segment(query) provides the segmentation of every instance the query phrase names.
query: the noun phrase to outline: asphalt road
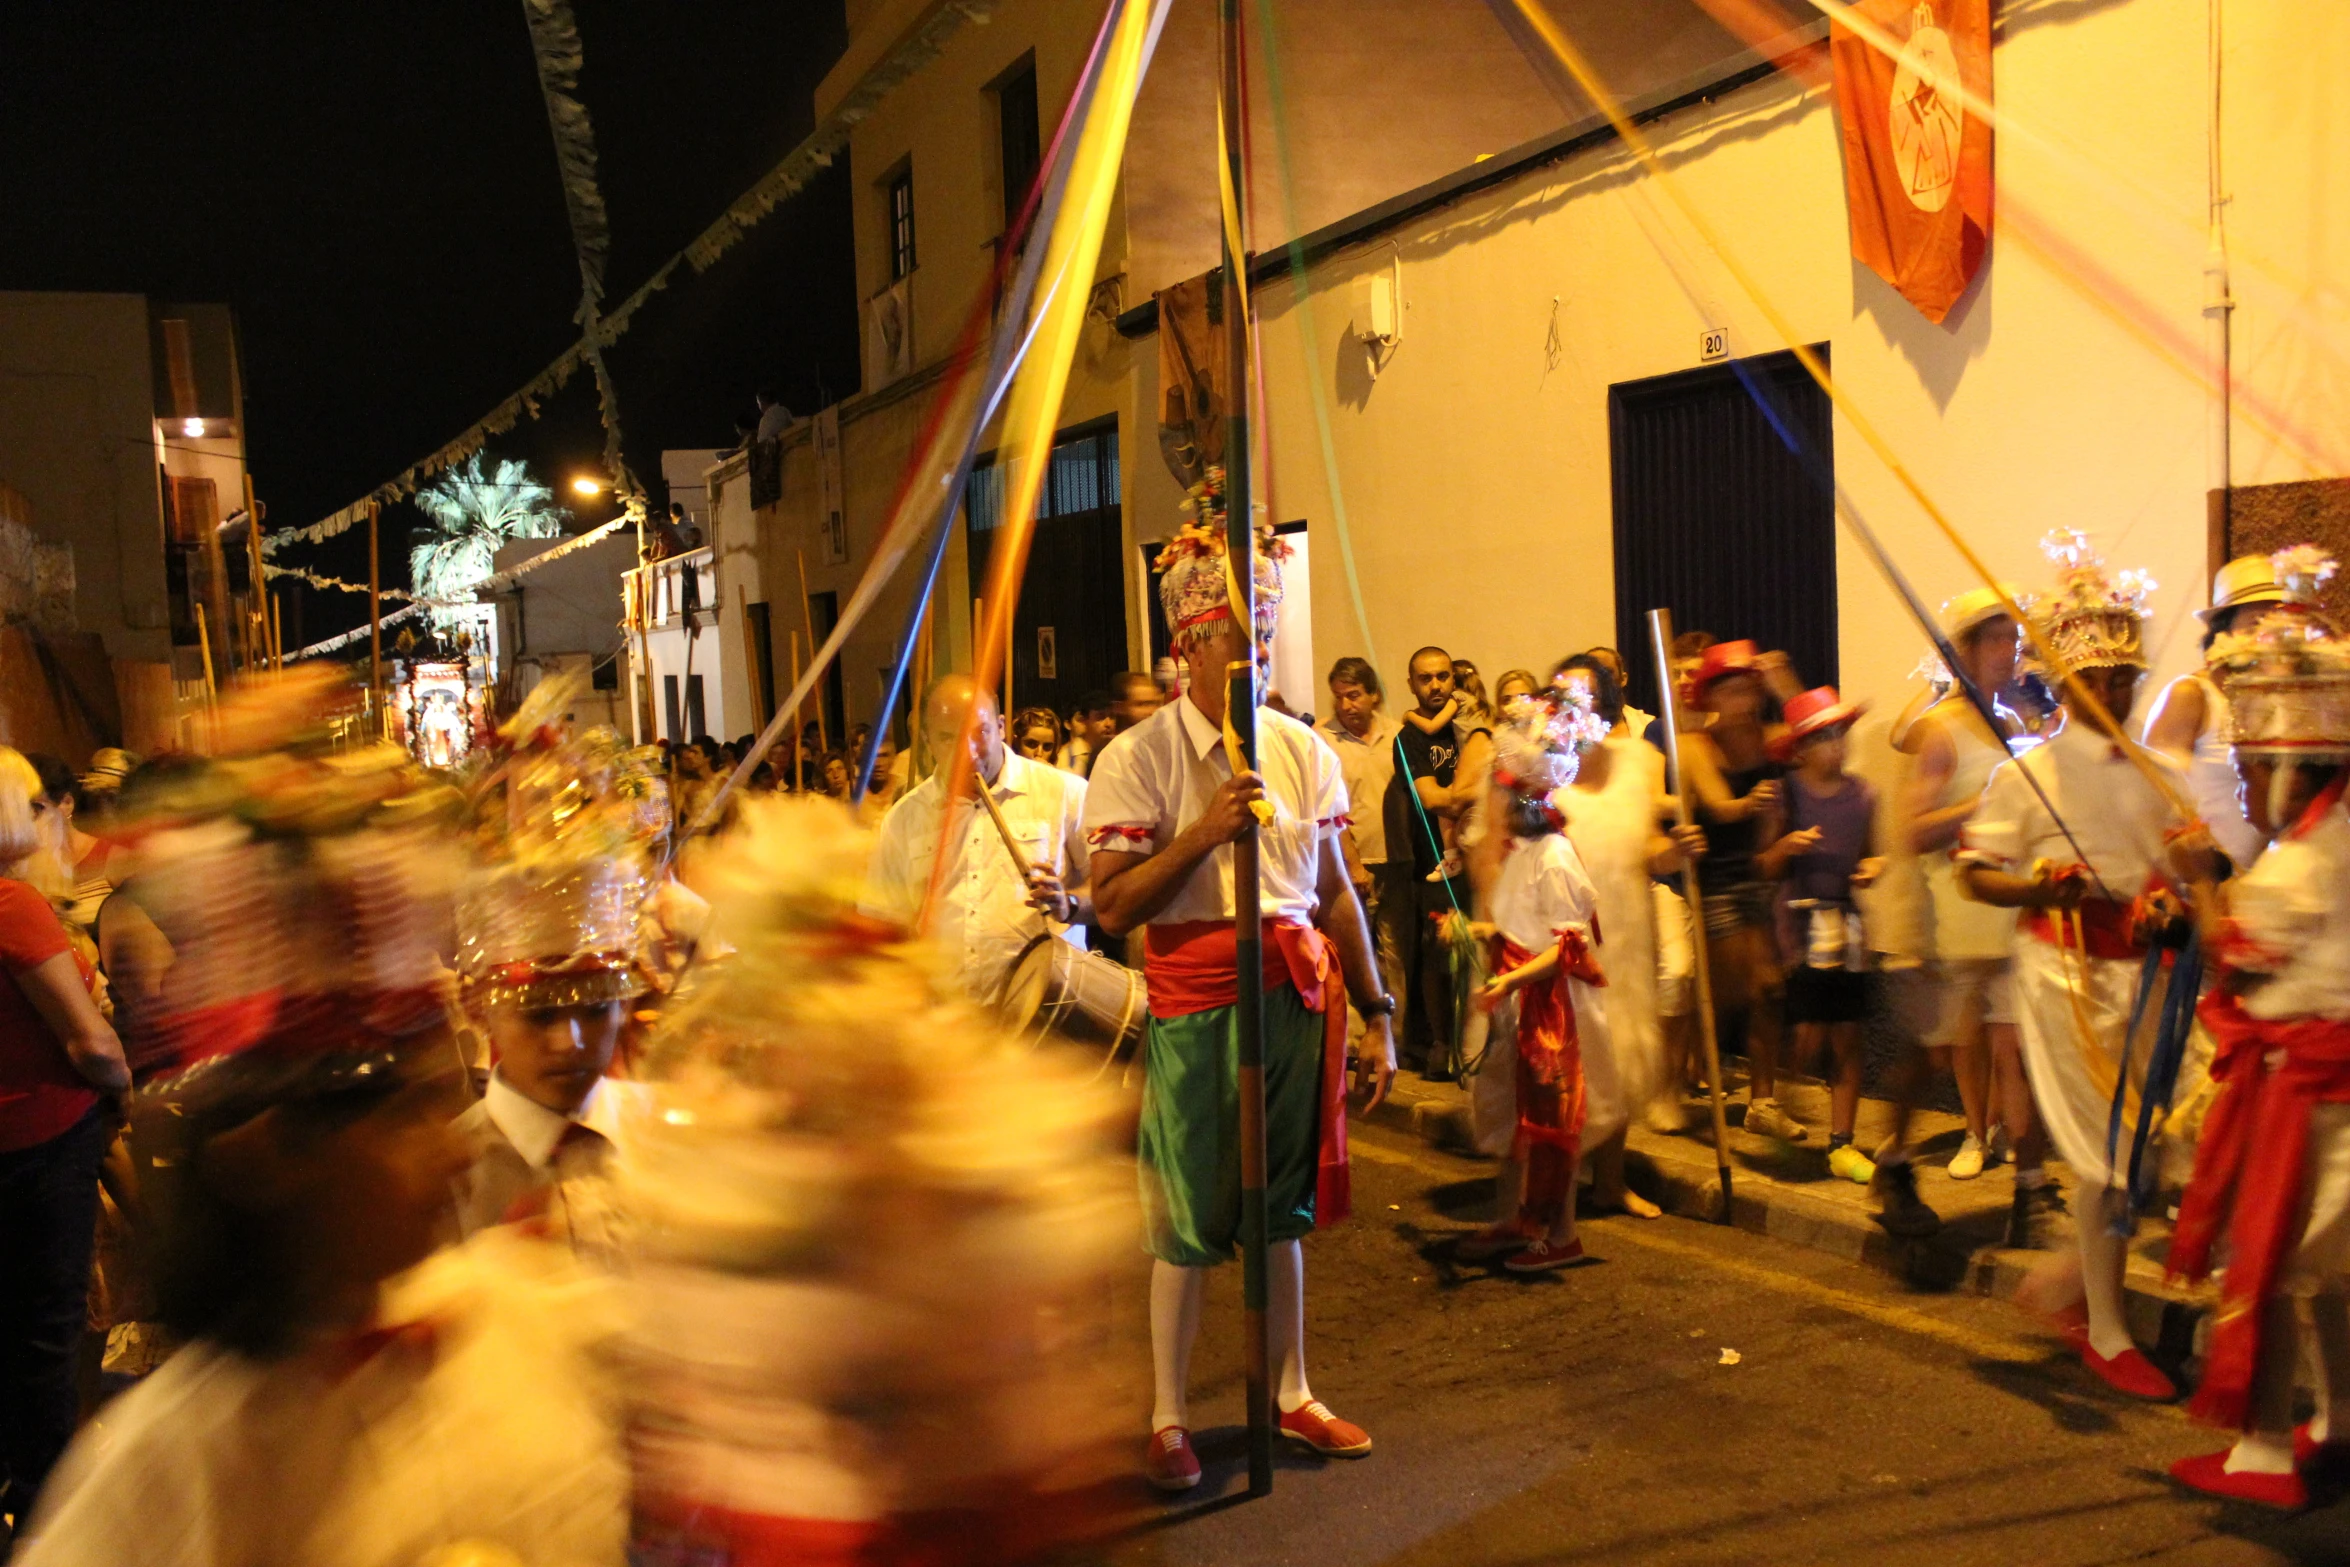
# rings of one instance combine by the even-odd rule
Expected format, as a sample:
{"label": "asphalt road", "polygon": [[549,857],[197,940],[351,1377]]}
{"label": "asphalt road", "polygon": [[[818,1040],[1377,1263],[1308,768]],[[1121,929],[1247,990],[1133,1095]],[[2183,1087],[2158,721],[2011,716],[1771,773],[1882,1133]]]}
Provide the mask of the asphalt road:
{"label": "asphalt road", "polygon": [[[1920,1564],[2350,1564],[2350,1504],[2296,1519],[2191,1497],[2166,1478],[2170,1461],[2223,1443],[2180,1413],[2111,1396],[2015,1307],[1975,1297],[1917,1295],[1877,1272],[1755,1235],[1678,1220],[1597,1219],[1584,1229],[1591,1264],[1529,1281],[1447,1262],[1447,1236],[1486,1218],[1491,1168],[1376,1128],[1355,1128],[1357,1218],[1308,1241],[1309,1369],[1317,1396],[1373,1433],[1378,1450],[1354,1463],[1283,1454],[1272,1498],[1248,1500],[1240,1429],[1239,1268],[1218,1270],[1195,1369],[1194,1410],[1207,1479],[1191,1496],[1166,1504],[1136,1486],[1129,1531],[1110,1553],[1117,1564],[1483,1567],[1525,1563]],[[1117,1327],[1134,1405],[1147,1407],[1140,1270]]]}

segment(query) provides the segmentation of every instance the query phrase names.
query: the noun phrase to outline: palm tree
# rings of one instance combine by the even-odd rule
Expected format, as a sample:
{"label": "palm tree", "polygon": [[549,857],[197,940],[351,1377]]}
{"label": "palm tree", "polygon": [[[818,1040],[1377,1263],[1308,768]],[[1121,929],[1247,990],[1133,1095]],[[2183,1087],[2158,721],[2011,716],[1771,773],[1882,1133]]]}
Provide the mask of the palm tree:
{"label": "palm tree", "polygon": [[[475,585],[494,574],[494,553],[499,546],[517,538],[559,537],[571,513],[555,502],[553,491],[530,476],[525,462],[499,459],[494,474],[485,474],[478,452],[415,495],[415,503],[426,516],[429,529],[410,549],[412,590],[422,599],[461,600],[469,597]],[[437,629],[447,629],[459,617],[437,608],[429,613]]]}

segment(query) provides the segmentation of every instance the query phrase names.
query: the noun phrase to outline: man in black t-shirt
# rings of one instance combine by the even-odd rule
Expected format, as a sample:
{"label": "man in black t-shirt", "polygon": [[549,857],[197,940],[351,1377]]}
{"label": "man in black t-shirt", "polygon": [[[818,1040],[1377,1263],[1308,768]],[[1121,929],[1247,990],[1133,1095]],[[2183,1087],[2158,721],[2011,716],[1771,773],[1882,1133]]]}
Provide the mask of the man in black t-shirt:
{"label": "man in black t-shirt", "polygon": [[1490,732],[1481,724],[1455,719],[1452,657],[1442,648],[1424,647],[1412,656],[1408,678],[1416,709],[1405,717],[1396,739],[1397,763],[1384,805],[1384,824],[1391,855],[1400,858],[1396,846],[1408,844],[1417,917],[1408,922],[1398,959],[1407,981],[1400,1058],[1430,1078],[1451,1078],[1458,1070],[1452,977],[1446,946],[1437,934],[1437,920],[1457,908],[1467,914],[1472,902],[1467,876],[1439,872],[1446,861],[1445,844],[1471,804],[1490,757]]}

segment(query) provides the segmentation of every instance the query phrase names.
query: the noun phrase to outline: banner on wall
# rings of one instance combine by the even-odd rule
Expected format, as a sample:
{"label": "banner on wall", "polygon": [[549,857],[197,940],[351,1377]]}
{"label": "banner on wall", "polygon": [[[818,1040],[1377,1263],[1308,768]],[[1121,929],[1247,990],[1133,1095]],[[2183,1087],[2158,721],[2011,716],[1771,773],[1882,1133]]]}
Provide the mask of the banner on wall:
{"label": "banner on wall", "polygon": [[1991,126],[1968,106],[1987,107],[1992,99],[1990,0],[1858,0],[1830,30],[1834,88],[1843,141],[1852,253],[1937,324],[1962,296],[1981,264],[1989,238],[1993,199]]}

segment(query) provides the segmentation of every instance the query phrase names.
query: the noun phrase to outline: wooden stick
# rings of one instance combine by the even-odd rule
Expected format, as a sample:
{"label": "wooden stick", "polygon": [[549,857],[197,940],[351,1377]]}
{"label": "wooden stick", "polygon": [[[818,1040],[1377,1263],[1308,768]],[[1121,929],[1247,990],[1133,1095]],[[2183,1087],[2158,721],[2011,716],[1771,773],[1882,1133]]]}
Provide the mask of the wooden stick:
{"label": "wooden stick", "polygon": [[283,659],[282,617],[280,602],[273,595],[269,601],[271,621],[271,636],[273,668],[282,672],[284,666]]}
{"label": "wooden stick", "polygon": [[758,714],[757,729],[763,729],[771,716],[763,700],[763,671],[760,666],[756,641],[747,612],[747,593],[739,583],[737,589],[738,620],[744,647],[748,698],[751,709]]}
{"label": "wooden stick", "polygon": [[368,504],[368,576],[370,643],[370,705],[377,738],[382,738],[386,732],[384,711],[383,670],[381,627],[382,622],[379,541],[379,505],[371,500]]}
{"label": "wooden stick", "polygon": [[254,664],[265,668],[272,664],[275,650],[269,627],[271,597],[268,591],[265,564],[261,543],[260,518],[251,477],[249,471],[243,475],[244,504],[248,520],[248,551],[254,599],[255,619]]}
{"label": "wooden stick", "polygon": [[199,614],[197,621],[206,695],[208,723],[216,717],[217,687],[206,615]]}
{"label": "wooden stick", "polygon": [[[803,548],[795,548],[802,599],[804,621],[811,660],[821,645],[814,630],[812,600],[809,590]],[[830,748],[826,722],[825,703],[819,694],[816,704],[816,719],[819,731],[819,752],[828,752]]]}
{"label": "wooden stick", "polygon": [[[1692,923],[1692,942],[1699,1009],[1698,1026],[1709,1081],[1712,1122],[1721,1197],[1720,1223],[1733,1223],[1732,1184],[1721,1062],[1715,1031],[1715,1014],[1701,880],[1697,860],[1689,860],[1684,872]],[[1649,619],[1666,741],[1666,751],[1679,826],[1691,826],[1691,802],[1681,760],[1678,703],[1669,660],[1672,637],[1670,610],[1651,609]]]}
{"label": "wooden stick", "polygon": [[[792,788],[796,791],[802,789],[805,783],[804,732],[805,697],[793,715],[792,744],[792,763],[793,767]],[[788,631],[793,688],[797,689],[801,681],[802,664],[798,631]]]}
{"label": "wooden stick", "polygon": [[1031,867],[1015,840],[986,780],[974,776],[973,782],[976,792],[1014,864],[1024,884],[1030,875]]}

